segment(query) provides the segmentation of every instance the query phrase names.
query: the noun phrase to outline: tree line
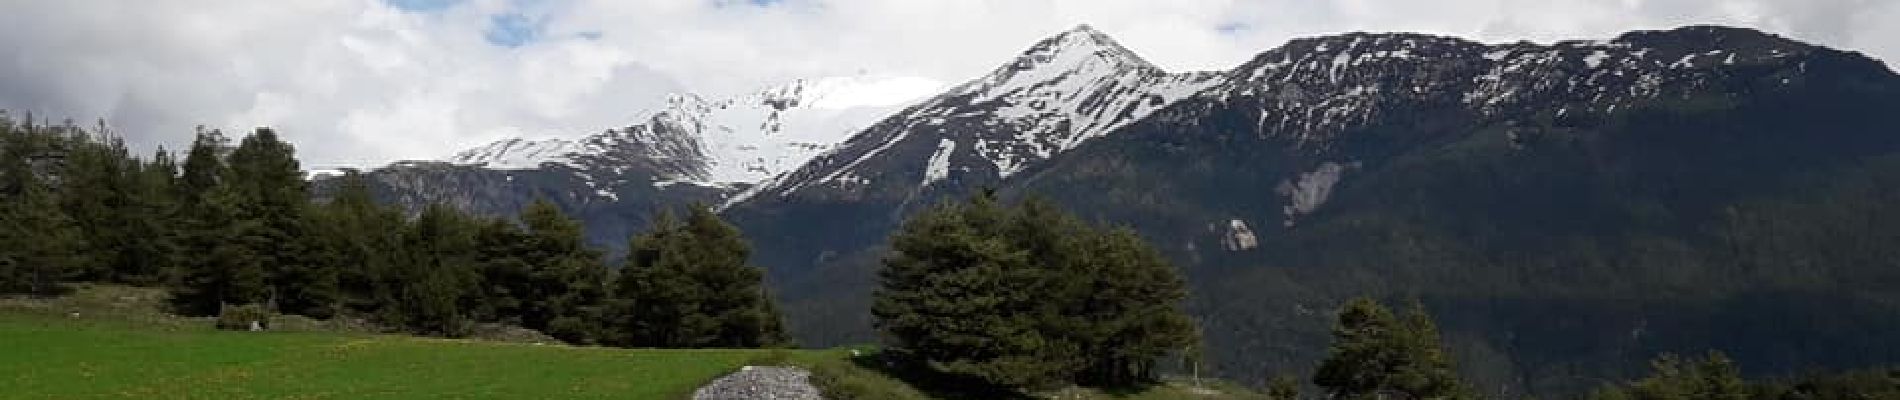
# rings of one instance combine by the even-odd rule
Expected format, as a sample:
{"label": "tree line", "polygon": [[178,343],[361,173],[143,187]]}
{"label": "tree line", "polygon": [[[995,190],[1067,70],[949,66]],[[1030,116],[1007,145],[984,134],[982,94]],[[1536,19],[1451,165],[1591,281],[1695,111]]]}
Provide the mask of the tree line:
{"label": "tree line", "polygon": [[0,117],[0,292],[53,296],[75,281],[167,287],[174,313],[204,317],[246,307],[315,318],[359,318],[401,332],[452,337],[469,335],[478,323],[508,324],[536,330],[571,343],[640,347],[765,347],[790,343],[758,268],[747,263],[749,245],[738,231],[701,205],[690,207],[681,219],[668,216],[650,230],[630,239],[634,250],[621,268],[610,268],[602,253],[583,244],[581,225],[547,201],[536,202],[511,219],[474,216],[440,204],[412,213],[376,202],[365,176],[350,171],[327,201],[314,201],[292,146],[267,127],[259,129],[234,143],[219,131],[201,129],[183,156],[161,149],[148,158],[133,157],[121,139],[104,128],[86,129],[70,124],[43,124]]}

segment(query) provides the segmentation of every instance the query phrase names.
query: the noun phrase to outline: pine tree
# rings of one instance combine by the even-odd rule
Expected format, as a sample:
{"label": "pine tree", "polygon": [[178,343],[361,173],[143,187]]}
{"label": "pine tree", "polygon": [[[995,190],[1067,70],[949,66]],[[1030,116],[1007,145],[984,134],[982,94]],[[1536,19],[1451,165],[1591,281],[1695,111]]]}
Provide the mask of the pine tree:
{"label": "pine tree", "polygon": [[178,232],[180,206],[177,187],[177,166],[171,155],[162,148],[155,153],[151,162],[141,165],[132,172],[130,197],[121,213],[124,217],[126,235],[132,239],[121,252],[121,260],[114,269],[119,281],[133,284],[150,285],[165,282],[178,263],[180,232]]}
{"label": "pine tree", "polygon": [[226,174],[227,165],[224,160],[225,155],[229,150],[229,140],[219,130],[206,130],[201,127],[197,131],[182,168],[182,174],[179,179],[181,200],[187,204],[200,202],[203,197],[221,184]]}
{"label": "pine tree", "polygon": [[241,197],[223,184],[227,168],[223,160],[226,142],[217,131],[200,130],[187,156],[180,182],[180,209],[177,219],[180,249],[176,275],[171,281],[171,301],[177,312],[188,315],[216,315],[225,304],[260,304],[268,300],[269,292],[261,258],[244,239],[257,240],[244,233],[257,230],[256,222],[239,218]]}
{"label": "pine tree", "polygon": [[313,236],[312,261],[336,271],[338,302],[343,309],[361,313],[373,313],[383,304],[379,299],[388,298],[390,279],[403,229],[404,217],[399,209],[377,204],[374,200],[366,177],[352,169],[337,179],[337,190],[327,203],[309,213]]}
{"label": "pine tree", "polygon": [[763,285],[764,270],[748,264],[750,249],[738,229],[718,218],[709,208],[702,204],[694,204],[689,207],[685,228],[695,252],[697,280],[708,296],[706,310],[718,325],[713,347],[760,347],[776,345],[785,341],[779,318]]}
{"label": "pine tree", "polygon": [[1051,359],[1036,310],[1043,308],[1044,294],[1033,291],[1037,275],[1029,266],[1028,254],[1003,233],[1010,216],[988,193],[973,198],[966,204],[944,204],[910,218],[890,240],[891,254],[878,274],[881,287],[874,293],[873,312],[875,325],[891,340],[892,349],[947,373],[969,376],[1004,387],[1039,385],[1063,378],[1073,365],[1060,359]]}
{"label": "pine tree", "polygon": [[102,128],[93,135],[74,127],[69,129],[69,136],[63,139],[67,149],[64,165],[58,172],[60,180],[59,191],[60,206],[78,227],[89,247],[84,252],[91,256],[75,271],[76,279],[90,281],[123,281],[116,271],[136,261],[125,250],[135,246],[135,242],[145,239],[135,236],[127,229],[136,211],[133,181],[136,177],[133,164],[121,140],[112,136]]}
{"label": "pine tree", "polygon": [[379,319],[390,324],[405,327],[412,332],[453,337],[465,335],[471,330],[473,321],[461,310],[477,287],[474,256],[477,252],[474,234],[476,223],[452,208],[441,205],[431,205],[423,210],[402,236],[402,257],[390,275],[392,287],[389,293],[389,306],[379,313]]}
{"label": "pine tree", "polygon": [[280,140],[272,129],[261,128],[244,138],[228,157],[228,166],[224,186],[231,188],[240,201],[237,217],[255,225],[243,234],[250,235],[244,242],[253,244],[251,250],[267,266],[277,311],[326,318],[334,313],[337,302],[336,288],[337,274],[335,269],[311,259],[309,236],[304,207],[308,204],[308,192],[292,146]]}
{"label": "pine tree", "polygon": [[781,345],[788,342],[777,309],[762,284],[763,270],[747,264],[750,249],[737,229],[722,221],[702,204],[690,207],[686,221],[679,221],[669,213],[661,213],[648,231],[633,238],[629,246],[627,265],[616,279],[612,309],[614,332],[610,338],[618,344],[645,347],[760,347]]}
{"label": "pine tree", "polygon": [[215,187],[211,192],[204,194],[185,211],[182,248],[186,249],[179,276],[173,284],[171,303],[179,313],[189,315],[216,315],[227,305],[262,304],[269,300],[270,290],[262,256],[253,251],[267,238],[253,233],[260,229],[258,222],[237,218],[239,200],[235,192]]}
{"label": "pine tree", "polygon": [[522,304],[519,317],[525,327],[544,331],[564,340],[580,343],[591,341],[599,328],[593,326],[599,317],[598,307],[604,296],[604,265],[598,252],[586,246],[581,225],[561,212],[553,203],[541,198],[523,210],[520,220],[525,229],[519,255],[528,268],[526,279],[514,290]]}
{"label": "pine tree", "polygon": [[1599,390],[1591,395],[1591,399],[1670,400],[1743,400],[1751,398],[1751,391],[1733,362],[1720,352],[1711,352],[1704,357],[1687,359],[1671,354],[1665,354],[1651,362],[1652,370],[1651,375],[1630,385],[1627,389],[1611,387]]}
{"label": "pine tree", "polygon": [[1067,382],[1104,386],[1130,386],[1156,378],[1156,359],[1197,346],[1200,337],[1194,324],[1179,307],[1186,295],[1185,285],[1163,256],[1130,230],[1094,228],[1045,200],[1032,198],[1009,208],[998,205],[992,193],[983,193],[963,204],[943,205],[911,218],[890,241],[893,254],[879,273],[881,288],[875,293],[873,311],[878,326],[893,342],[891,347],[940,370],[977,378],[998,386],[1018,387]]}
{"label": "pine tree", "polygon": [[481,320],[495,321],[516,326],[523,325],[522,317],[530,301],[526,298],[533,289],[528,283],[532,268],[522,257],[525,252],[522,248],[527,241],[516,223],[502,219],[485,219],[477,229],[476,238],[479,249],[479,260],[480,282],[478,287],[480,303],[471,308],[472,315]]}
{"label": "pine tree", "polygon": [[31,166],[32,159],[40,149],[30,132],[20,132],[30,126],[14,127],[9,120],[0,129],[8,132],[0,148],[0,293],[54,294],[60,290],[58,283],[74,275],[86,262],[81,254],[86,245],[82,234],[74,222],[60,208],[54,192]]}
{"label": "pine tree", "polygon": [[1327,392],[1330,399],[1376,399],[1398,397],[1416,399],[1457,399],[1471,396],[1458,381],[1444,352],[1436,328],[1422,308],[1417,305],[1402,319],[1383,306],[1368,298],[1358,298],[1349,302],[1340,313],[1333,331],[1334,340],[1312,381]]}

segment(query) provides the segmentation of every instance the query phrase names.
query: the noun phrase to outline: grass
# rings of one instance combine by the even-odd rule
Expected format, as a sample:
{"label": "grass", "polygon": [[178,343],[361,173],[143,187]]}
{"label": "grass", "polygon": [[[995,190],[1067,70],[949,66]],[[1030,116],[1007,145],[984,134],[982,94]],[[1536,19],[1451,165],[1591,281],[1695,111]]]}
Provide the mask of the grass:
{"label": "grass", "polygon": [[682,399],[701,384],[761,357],[767,352],[750,350],[630,350],[463,341],[390,336],[313,333],[271,333],[225,332],[208,329],[153,330],[112,322],[62,320],[42,316],[0,315],[0,343],[7,344],[0,360],[0,398],[203,398],[226,399],[277,398],[338,399],[486,398],[601,398]]}
{"label": "grass", "polygon": [[[940,387],[923,390],[891,375],[869,348],[817,350],[683,350],[621,349],[442,339],[372,334],[351,326],[296,319],[273,332],[237,332],[212,330],[210,319],[177,317],[158,311],[161,291],[113,286],[83,286],[70,295],[52,299],[0,298],[0,399],[411,399],[558,398],[685,399],[698,386],[745,365],[795,365],[813,371],[814,380],[833,400],[876,399],[880,400],[990,398]],[[1252,399],[1245,390],[1216,386],[1210,390],[1181,384],[1163,384],[1125,394],[1074,388],[1036,395],[1041,398],[1160,400],[1185,399]]]}

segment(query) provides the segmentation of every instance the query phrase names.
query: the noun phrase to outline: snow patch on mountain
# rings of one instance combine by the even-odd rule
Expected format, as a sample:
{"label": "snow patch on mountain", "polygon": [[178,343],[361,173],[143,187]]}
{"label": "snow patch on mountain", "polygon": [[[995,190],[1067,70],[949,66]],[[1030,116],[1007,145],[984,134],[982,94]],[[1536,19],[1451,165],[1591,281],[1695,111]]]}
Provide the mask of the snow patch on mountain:
{"label": "snow patch on mountain", "polygon": [[797,167],[898,108],[938,91],[943,85],[937,81],[916,77],[864,74],[851,76],[804,79],[736,96],[714,99],[694,94],[670,94],[662,108],[638,113],[634,125],[574,140],[560,138],[541,140],[507,139],[458,153],[448,159],[449,163],[496,169],[535,169],[552,163],[580,169],[602,168],[652,162],[672,165],[668,174],[658,177],[657,182],[686,181],[697,184],[756,183]]}
{"label": "snow patch on mountain", "polygon": [[953,88],[946,97],[966,96],[971,105],[995,105],[992,115],[1001,123],[1016,128],[1015,140],[1008,146],[980,145],[979,155],[994,164],[1002,177],[1011,176],[1028,162],[1045,159],[1139,119],[1156,110],[1221,82],[1217,74],[1168,74],[1092,27],[1084,25],[1037,44],[1016,59],[986,76]]}
{"label": "snow patch on mountain", "polygon": [[562,163],[567,154],[581,148],[576,141],[561,139],[529,140],[518,138],[511,138],[497,141],[477,148],[462,151],[445,160],[453,164],[474,165],[492,169],[507,170],[540,168],[542,163]]}
{"label": "snow patch on mountain", "polygon": [[947,138],[941,139],[936,150],[929,159],[925,171],[924,179],[919,183],[919,187],[925,187],[948,176],[950,168],[950,157],[956,149],[956,142]]}

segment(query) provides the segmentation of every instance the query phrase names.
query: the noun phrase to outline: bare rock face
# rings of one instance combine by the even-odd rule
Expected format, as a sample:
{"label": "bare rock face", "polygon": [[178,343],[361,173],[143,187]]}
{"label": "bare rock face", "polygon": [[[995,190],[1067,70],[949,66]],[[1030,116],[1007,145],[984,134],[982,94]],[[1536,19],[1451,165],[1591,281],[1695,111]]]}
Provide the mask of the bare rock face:
{"label": "bare rock face", "polygon": [[736,372],[717,379],[694,392],[693,400],[823,400],[820,390],[810,383],[810,372],[797,367],[773,367],[747,366]]}

